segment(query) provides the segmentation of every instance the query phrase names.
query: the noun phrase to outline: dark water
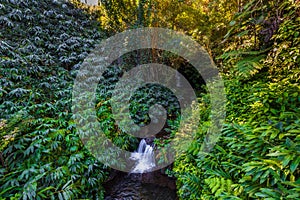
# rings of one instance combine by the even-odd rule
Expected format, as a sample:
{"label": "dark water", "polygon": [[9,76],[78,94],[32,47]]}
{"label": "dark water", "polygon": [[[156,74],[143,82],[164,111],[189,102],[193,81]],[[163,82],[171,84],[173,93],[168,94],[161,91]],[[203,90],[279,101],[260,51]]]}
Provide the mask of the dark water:
{"label": "dark water", "polygon": [[130,175],[123,173],[118,173],[113,180],[109,181],[105,186],[107,192],[105,200],[177,200],[175,185],[175,180],[169,178],[165,175],[161,174],[159,170],[158,172],[153,172],[145,174],[130,174]]}

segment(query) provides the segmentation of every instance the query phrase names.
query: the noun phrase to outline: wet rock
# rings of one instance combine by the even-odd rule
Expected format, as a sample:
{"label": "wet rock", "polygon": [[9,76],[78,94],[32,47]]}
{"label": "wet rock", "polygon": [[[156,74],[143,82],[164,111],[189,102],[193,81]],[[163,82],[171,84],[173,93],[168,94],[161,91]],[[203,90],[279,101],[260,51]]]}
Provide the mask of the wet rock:
{"label": "wet rock", "polygon": [[175,179],[167,176],[164,172],[164,170],[158,170],[153,172],[140,174],[129,174],[115,170],[113,173],[113,178],[106,182],[104,186],[106,191],[105,200],[122,200],[126,199],[139,200],[177,200]]}
{"label": "wet rock", "polygon": [[152,145],[154,141],[155,137],[150,137],[145,139],[147,144],[150,145]]}

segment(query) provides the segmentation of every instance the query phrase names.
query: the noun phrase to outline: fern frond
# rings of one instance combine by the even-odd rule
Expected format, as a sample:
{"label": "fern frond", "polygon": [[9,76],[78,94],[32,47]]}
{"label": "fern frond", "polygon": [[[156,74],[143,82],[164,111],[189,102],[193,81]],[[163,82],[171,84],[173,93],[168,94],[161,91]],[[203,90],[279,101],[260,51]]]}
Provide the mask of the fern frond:
{"label": "fern frond", "polygon": [[200,193],[202,189],[201,185],[203,184],[200,178],[193,174],[186,174],[184,178],[185,179],[186,189],[188,190],[197,197],[200,197],[201,195]]}

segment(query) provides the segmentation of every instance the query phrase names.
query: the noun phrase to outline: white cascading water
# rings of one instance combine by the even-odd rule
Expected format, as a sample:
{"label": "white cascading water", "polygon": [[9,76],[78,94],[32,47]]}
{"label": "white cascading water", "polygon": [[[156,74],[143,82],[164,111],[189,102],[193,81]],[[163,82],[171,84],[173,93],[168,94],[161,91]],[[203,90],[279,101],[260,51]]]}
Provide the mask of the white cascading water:
{"label": "white cascading water", "polygon": [[154,156],[153,147],[152,147],[146,143],[145,139],[142,139],[140,142],[137,152],[134,152],[132,153],[130,159],[138,161],[135,163],[137,163],[136,165],[131,172],[132,173],[143,173],[148,171],[155,167],[155,161]]}

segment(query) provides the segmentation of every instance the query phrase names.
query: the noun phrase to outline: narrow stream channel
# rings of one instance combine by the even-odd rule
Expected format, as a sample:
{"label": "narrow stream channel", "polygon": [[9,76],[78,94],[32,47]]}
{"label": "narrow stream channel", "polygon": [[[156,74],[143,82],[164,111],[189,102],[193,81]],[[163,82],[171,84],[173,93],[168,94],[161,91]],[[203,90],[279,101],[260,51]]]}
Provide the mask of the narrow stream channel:
{"label": "narrow stream channel", "polygon": [[112,177],[104,186],[106,191],[106,195],[105,200],[177,200],[176,191],[175,179],[170,178],[165,174],[163,169],[151,172],[146,172],[151,170],[155,165],[154,157],[153,152],[153,148],[150,144],[149,146],[143,138],[140,143],[137,152],[132,153],[131,159],[136,160],[136,165],[130,174],[114,170]]}

